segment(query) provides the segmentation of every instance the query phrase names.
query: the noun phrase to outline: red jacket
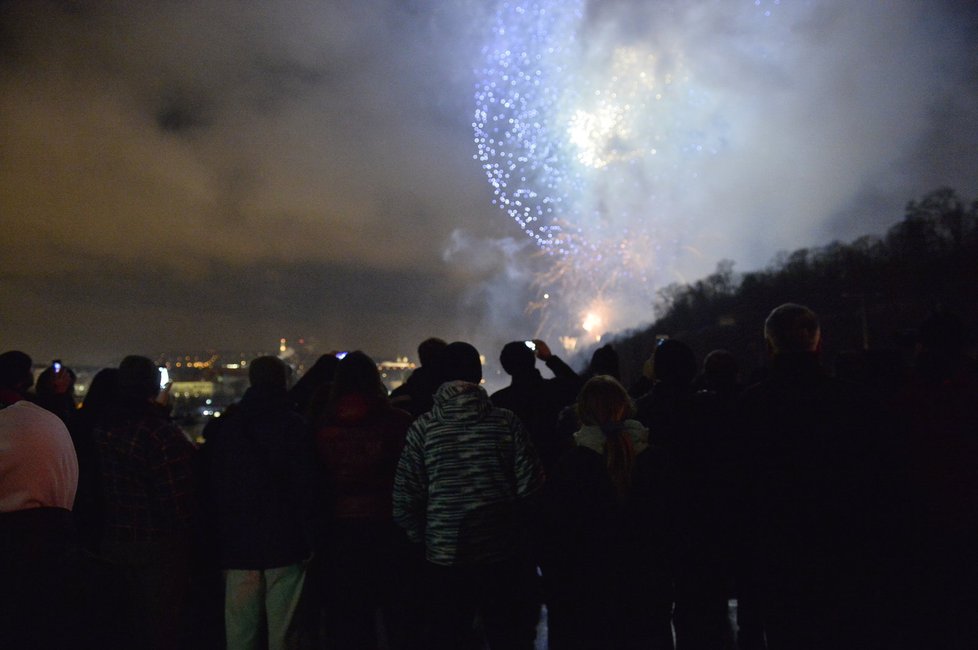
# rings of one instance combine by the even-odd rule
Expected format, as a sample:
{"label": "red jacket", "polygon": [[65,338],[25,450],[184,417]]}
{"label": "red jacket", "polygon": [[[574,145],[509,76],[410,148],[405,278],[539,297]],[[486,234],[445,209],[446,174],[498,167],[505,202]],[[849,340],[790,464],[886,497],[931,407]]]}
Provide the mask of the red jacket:
{"label": "red jacket", "polygon": [[392,492],[395,471],[403,448],[407,429],[412,421],[412,416],[407,412],[391,407],[386,400],[351,393],[342,397],[327,417],[326,422],[316,433],[316,445],[327,474],[335,501],[334,515],[340,519],[373,519],[390,521],[392,515]]}

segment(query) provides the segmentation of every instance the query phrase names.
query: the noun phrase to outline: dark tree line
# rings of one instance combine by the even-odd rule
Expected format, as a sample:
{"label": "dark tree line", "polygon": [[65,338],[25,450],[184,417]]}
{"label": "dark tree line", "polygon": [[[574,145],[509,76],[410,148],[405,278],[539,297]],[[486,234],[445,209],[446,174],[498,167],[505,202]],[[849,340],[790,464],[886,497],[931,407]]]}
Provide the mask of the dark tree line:
{"label": "dark tree line", "polygon": [[806,304],[818,312],[823,322],[824,350],[829,363],[841,363],[862,351],[910,354],[913,330],[936,306],[955,312],[973,329],[978,317],[978,199],[969,203],[945,186],[907,204],[903,220],[891,227],[883,237],[865,235],[848,244],[836,241],[824,246],[779,253],[767,269],[737,275],[732,260],[722,260],[713,274],[688,285],[672,284],[660,290],[654,312],[660,316],[650,327],[619,336],[613,341],[626,364],[623,371],[625,381],[633,381],[641,372],[641,364],[651,353],[657,336],[666,335],[689,343],[701,357],[715,348],[726,348],[737,356],[747,374],[764,364],[765,354],[761,334],[764,318],[773,307],[788,301]]}

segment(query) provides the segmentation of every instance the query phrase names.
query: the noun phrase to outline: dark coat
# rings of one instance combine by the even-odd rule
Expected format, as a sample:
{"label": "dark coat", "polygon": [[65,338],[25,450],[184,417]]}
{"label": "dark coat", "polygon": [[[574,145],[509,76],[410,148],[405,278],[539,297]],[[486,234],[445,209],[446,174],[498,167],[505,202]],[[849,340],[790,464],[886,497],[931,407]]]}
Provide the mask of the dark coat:
{"label": "dark coat", "polygon": [[739,436],[741,445],[747,546],[752,550],[751,571],[763,590],[770,647],[858,647],[868,619],[868,573],[877,552],[867,527],[873,516],[869,488],[874,482],[871,462],[878,422],[868,396],[856,385],[827,376],[814,354],[802,353],[776,356],[770,378],[745,390],[739,403]]}
{"label": "dark coat", "polygon": [[438,374],[433,368],[425,366],[417,367],[404,383],[391,392],[390,398],[393,405],[410,413],[415,419],[431,410],[434,404],[433,397],[440,384]]}
{"label": "dark coat", "polygon": [[205,430],[206,480],[208,501],[221,568],[258,570],[292,565],[308,557],[311,551],[311,535],[316,499],[321,490],[314,449],[303,418],[293,411],[285,391],[252,386],[240,401],[221,418],[212,421]]}
{"label": "dark coat", "polygon": [[539,371],[534,369],[525,374],[513,377],[511,385],[492,394],[491,399],[493,405],[513,411],[525,427],[547,473],[551,471],[560,455],[573,446],[573,439],[566,434],[566,430],[558,431],[557,422],[562,409],[575,401],[581,386],[580,378],[570,367],[556,356],[552,356],[545,362],[555,376],[550,379],[544,379]]}
{"label": "dark coat", "polygon": [[672,517],[670,510],[674,480],[671,463],[660,449],[650,448],[637,455],[631,489],[626,499],[619,498],[611,481],[601,453],[580,445],[562,455],[546,484],[537,519],[537,554],[543,574],[545,597],[549,609],[551,648],[659,648],[672,647],[668,613],[671,609]]}

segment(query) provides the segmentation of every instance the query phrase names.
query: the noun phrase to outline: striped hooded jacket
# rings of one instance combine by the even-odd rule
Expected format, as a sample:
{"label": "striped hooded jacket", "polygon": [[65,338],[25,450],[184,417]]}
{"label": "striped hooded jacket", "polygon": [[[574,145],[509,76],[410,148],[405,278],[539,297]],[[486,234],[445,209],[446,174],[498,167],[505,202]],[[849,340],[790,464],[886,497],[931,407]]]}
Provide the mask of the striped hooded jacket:
{"label": "striped hooded jacket", "polygon": [[486,391],[478,385],[462,381],[444,383],[436,393],[432,410],[419,418],[410,428],[396,474],[393,495],[394,519],[404,529],[412,542],[424,544],[427,560],[435,564],[451,566],[493,563],[513,558],[519,549],[520,533],[517,516],[520,502],[538,490],[542,483],[542,470],[525,430],[513,412],[492,406]]}

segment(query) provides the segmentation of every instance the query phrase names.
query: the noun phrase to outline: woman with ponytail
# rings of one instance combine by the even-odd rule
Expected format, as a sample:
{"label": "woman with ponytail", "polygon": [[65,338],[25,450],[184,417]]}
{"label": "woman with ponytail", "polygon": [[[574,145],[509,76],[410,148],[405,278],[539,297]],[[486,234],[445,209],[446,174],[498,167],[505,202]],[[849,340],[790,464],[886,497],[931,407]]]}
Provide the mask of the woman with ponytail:
{"label": "woman with ponytail", "polygon": [[634,406],[624,387],[613,377],[601,375],[589,379],[580,392],[576,407],[582,426],[574,435],[575,446],[560,458],[547,482],[539,524],[539,556],[548,611],[548,639],[551,650],[614,648],[672,648],[672,635],[669,626],[670,601],[663,547],[650,541],[668,527],[659,505],[667,500],[663,494],[667,466],[658,450],[649,447],[649,431],[633,418]]}

